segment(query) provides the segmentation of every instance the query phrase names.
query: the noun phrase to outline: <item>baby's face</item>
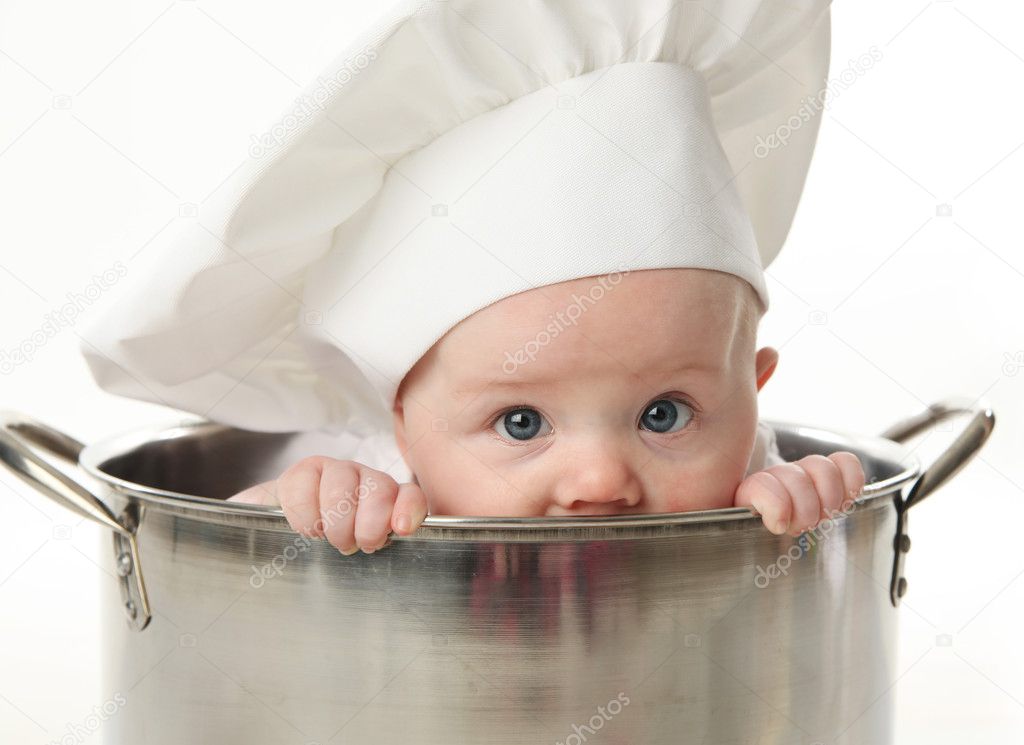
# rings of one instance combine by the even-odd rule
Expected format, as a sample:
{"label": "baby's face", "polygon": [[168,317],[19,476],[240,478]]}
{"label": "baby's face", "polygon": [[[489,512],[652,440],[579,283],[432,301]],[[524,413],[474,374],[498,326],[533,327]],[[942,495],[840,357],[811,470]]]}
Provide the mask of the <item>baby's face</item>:
{"label": "baby's face", "polygon": [[759,316],[753,289],[734,275],[701,269],[659,269],[590,277],[537,288],[498,301],[463,320],[436,343],[403,380],[395,408],[395,432],[408,464],[428,499],[431,514],[494,516],[551,516],[670,512],[729,507],[746,471],[756,436],[758,390],[773,368],[777,353],[768,347],[754,355]]}

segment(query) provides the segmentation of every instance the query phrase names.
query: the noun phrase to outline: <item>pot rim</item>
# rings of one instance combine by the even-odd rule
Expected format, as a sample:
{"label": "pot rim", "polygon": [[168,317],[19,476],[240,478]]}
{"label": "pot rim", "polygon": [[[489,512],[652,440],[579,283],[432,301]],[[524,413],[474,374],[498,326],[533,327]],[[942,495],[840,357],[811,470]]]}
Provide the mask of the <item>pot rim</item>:
{"label": "pot rim", "polygon": [[[102,471],[101,464],[138,447],[155,441],[185,437],[199,433],[239,429],[201,419],[164,426],[154,425],[138,428],[86,445],[78,456],[81,469],[113,491],[155,509],[202,520],[293,533],[280,507],[227,502],[223,499],[182,493],[131,482]],[[574,517],[523,517],[428,515],[417,532],[409,536],[392,535],[390,540],[408,540],[428,537],[470,539],[493,539],[495,530],[525,530],[524,540],[534,540],[546,533],[564,540],[591,539],[610,530],[609,538],[653,532],[659,534],[658,528],[680,525],[708,524],[759,519],[759,514],[747,508],[731,507],[698,511]],[[778,430],[833,443],[835,450],[852,450],[892,464],[895,474],[865,485],[861,495],[854,501],[857,507],[892,493],[917,478],[921,474],[920,462],[907,446],[879,436],[857,434],[768,418],[760,420]],[[623,535],[613,535],[620,528]],[[572,535],[582,530],[586,535]]]}

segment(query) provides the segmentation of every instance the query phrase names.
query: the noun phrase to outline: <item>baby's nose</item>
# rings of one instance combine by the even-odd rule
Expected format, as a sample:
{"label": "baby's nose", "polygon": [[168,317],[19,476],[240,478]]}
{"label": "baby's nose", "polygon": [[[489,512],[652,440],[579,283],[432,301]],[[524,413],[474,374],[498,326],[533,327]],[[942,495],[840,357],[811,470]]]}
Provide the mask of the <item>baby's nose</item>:
{"label": "baby's nose", "polygon": [[610,457],[578,460],[567,465],[567,471],[557,483],[553,499],[559,510],[574,514],[614,514],[636,506],[642,499],[642,486],[631,466],[622,459]]}

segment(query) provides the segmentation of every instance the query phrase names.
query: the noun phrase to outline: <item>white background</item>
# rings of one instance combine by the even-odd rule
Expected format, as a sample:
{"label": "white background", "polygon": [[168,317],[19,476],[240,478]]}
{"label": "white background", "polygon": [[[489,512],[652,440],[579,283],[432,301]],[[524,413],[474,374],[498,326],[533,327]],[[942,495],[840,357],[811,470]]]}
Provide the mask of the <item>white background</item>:
{"label": "white background", "polygon": [[[767,274],[773,307],[762,325],[760,343],[780,349],[780,365],[760,395],[762,416],[872,434],[948,395],[983,398],[998,415],[995,433],[977,459],[912,514],[909,590],[901,612],[899,676],[885,696],[896,696],[898,742],[1001,744],[1019,740],[1024,728],[1024,653],[1020,640],[1024,592],[1024,486],[1022,408],[1024,397],[1024,260],[1020,224],[1024,159],[1024,13],[1015,2],[848,2],[833,8],[833,77],[874,46],[882,59],[840,94],[825,112],[813,165],[789,241]],[[262,132],[353,31],[340,23],[350,0],[267,2],[112,0],[86,3],[3,0],[0,10],[0,351],[18,347],[56,309],[119,260],[126,265],[159,232],[208,198],[247,156],[250,135]],[[113,695],[99,688],[97,593],[110,578],[94,562],[110,545],[106,533],[48,502],[6,472],[0,475],[0,741],[25,744],[55,741]],[[170,409],[107,395],[95,386],[77,352],[80,330],[72,325],[38,349],[32,361],[0,376],[0,407],[26,412],[87,442],[140,425],[178,418]],[[950,430],[923,437],[918,452],[926,464],[954,435]],[[81,318],[102,308],[102,296]]]}

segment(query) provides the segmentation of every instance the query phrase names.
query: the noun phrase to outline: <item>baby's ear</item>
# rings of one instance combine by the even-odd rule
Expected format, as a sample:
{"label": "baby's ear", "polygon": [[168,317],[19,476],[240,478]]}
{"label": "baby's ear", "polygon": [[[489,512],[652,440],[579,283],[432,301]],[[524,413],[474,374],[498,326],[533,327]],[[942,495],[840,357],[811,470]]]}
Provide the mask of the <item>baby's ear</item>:
{"label": "baby's ear", "polygon": [[418,484],[414,472],[414,468],[410,454],[407,448],[408,437],[406,431],[406,425],[401,396],[397,397],[393,409],[393,428],[396,442],[403,460],[410,472],[413,472],[413,483]]}
{"label": "baby's ear", "polygon": [[757,385],[757,390],[760,391],[763,386],[772,375],[777,365],[779,354],[774,348],[768,347],[763,347],[756,354],[755,362]]}
{"label": "baby's ear", "polygon": [[400,396],[396,396],[392,411],[393,417],[393,427],[396,440],[400,451],[404,454],[407,442],[405,429],[404,410],[402,404],[402,400]]}

